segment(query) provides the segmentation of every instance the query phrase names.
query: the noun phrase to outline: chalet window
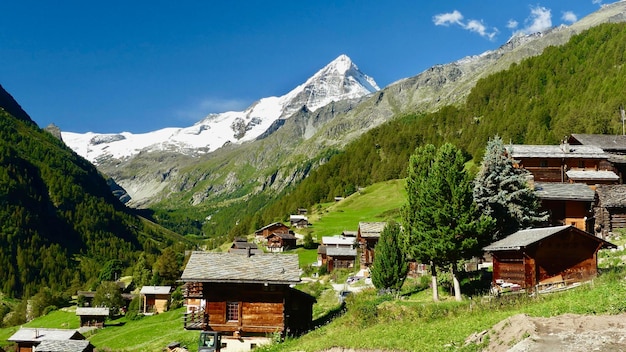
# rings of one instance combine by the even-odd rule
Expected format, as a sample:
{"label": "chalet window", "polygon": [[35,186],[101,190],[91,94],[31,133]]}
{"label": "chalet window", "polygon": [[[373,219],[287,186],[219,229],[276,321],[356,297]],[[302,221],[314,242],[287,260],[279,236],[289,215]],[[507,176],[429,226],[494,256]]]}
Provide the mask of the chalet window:
{"label": "chalet window", "polygon": [[226,315],[227,321],[238,321],[239,319],[239,302],[227,302],[226,311]]}
{"label": "chalet window", "polygon": [[546,160],[541,160],[540,163],[540,167],[547,167],[548,165],[548,161]]}
{"label": "chalet window", "polygon": [[584,169],[585,167],[585,161],[583,160],[579,160],[578,163],[578,167]]}

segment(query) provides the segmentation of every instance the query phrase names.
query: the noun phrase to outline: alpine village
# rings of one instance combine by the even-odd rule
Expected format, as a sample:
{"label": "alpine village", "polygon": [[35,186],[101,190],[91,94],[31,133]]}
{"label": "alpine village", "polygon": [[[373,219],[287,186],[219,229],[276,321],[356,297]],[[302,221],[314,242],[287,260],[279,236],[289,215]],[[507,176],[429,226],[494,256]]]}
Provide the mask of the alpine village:
{"label": "alpine village", "polygon": [[[172,151],[146,151],[124,160],[104,156],[94,161],[73,150],[55,125],[40,128],[4,88],[0,93],[0,227],[0,351],[500,351],[626,351],[626,132],[626,3],[606,5],[569,27],[512,39],[504,46],[474,59],[440,65],[360,97],[335,101],[314,110],[304,105],[253,141],[226,144],[210,153],[187,155]],[[302,132],[315,123],[314,133]],[[141,186],[153,192],[141,195]]]}

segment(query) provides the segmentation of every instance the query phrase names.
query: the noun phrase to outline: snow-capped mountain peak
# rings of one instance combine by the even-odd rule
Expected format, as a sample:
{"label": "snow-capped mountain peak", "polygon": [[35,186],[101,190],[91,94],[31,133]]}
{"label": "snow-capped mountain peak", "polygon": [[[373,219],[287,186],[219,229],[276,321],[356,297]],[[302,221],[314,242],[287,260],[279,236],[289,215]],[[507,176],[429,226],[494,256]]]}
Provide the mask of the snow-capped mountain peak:
{"label": "snow-capped mountain peak", "polygon": [[361,72],[348,56],[342,54],[300,85],[281,97],[269,97],[258,100],[245,110],[238,112],[233,111],[209,115],[192,126],[184,128],[167,128],[143,134],[134,134],[126,132],[117,134],[110,134],[62,132],[62,138],[69,147],[82,156],[96,164],[105,159],[121,159],[131,157],[142,151],[167,150],[190,154],[211,152],[228,143],[240,143],[256,139],[266,131],[276,120],[289,118],[292,114],[305,106],[311,112],[334,101],[359,98],[379,90],[375,80]]}

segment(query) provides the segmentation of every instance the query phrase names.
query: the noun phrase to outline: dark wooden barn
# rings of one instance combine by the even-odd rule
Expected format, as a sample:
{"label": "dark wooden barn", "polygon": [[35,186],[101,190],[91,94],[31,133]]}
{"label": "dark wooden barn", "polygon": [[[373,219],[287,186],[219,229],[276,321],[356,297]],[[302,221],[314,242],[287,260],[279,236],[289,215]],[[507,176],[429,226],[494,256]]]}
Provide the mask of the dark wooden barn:
{"label": "dark wooden barn", "polygon": [[361,251],[361,255],[360,262],[361,268],[368,268],[372,265],[374,258],[374,249],[387,222],[360,222],[357,232],[357,242]]}
{"label": "dark wooden barn", "polygon": [[626,185],[598,185],[596,192],[598,197],[595,209],[596,227],[596,232],[600,234],[604,238],[615,229],[620,228],[626,228]]}
{"label": "dark wooden barn", "polygon": [[284,335],[301,333],[311,328],[312,318],[312,307],[315,301],[313,297],[289,286],[300,282],[298,256],[294,254],[256,254],[246,255],[231,253],[192,252],[181,278],[186,287],[184,294],[186,298],[198,298],[206,302],[204,311],[190,313],[185,318],[185,329],[200,329],[217,331],[239,338],[251,336],[266,336],[277,332]]}
{"label": "dark wooden barn", "polygon": [[573,183],[559,183],[535,182],[533,186],[536,196],[539,198],[541,203],[540,210],[545,211],[549,214],[549,226],[571,225],[588,232],[593,232],[594,221],[593,205],[596,197],[594,191],[587,184]]}
{"label": "dark wooden barn", "polygon": [[587,281],[597,276],[597,254],[600,249],[615,247],[614,245],[589,233],[570,225],[522,230],[484,248],[485,251],[491,253],[493,257],[493,284],[505,282],[518,285],[523,289],[530,290],[541,289],[542,284],[559,282],[565,285]]}

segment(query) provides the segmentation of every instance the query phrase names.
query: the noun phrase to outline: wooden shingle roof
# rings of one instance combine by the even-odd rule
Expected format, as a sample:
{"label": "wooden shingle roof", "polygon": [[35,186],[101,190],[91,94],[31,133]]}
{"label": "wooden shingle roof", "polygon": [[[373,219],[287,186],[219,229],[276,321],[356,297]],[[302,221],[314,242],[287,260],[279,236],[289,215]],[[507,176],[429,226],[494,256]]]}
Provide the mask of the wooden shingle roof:
{"label": "wooden shingle roof", "polygon": [[584,236],[595,239],[597,241],[602,243],[602,247],[609,248],[616,246],[602,239],[570,225],[565,225],[563,226],[559,226],[521,230],[501,240],[495,242],[486,247],[483,248],[484,251],[491,252],[509,250],[519,250],[563,231],[574,231]]}
{"label": "wooden shingle roof", "polygon": [[514,145],[508,145],[506,148],[514,159],[521,158],[539,158],[552,159],[556,158],[560,159],[565,158],[575,158],[598,159],[608,159],[609,155],[600,148],[595,146],[589,145],[521,145],[518,144]]}
{"label": "wooden shingle roof", "polygon": [[619,185],[597,185],[596,191],[598,195],[599,203],[602,207],[609,208],[621,208],[626,207],[626,185],[623,184]]}
{"label": "wooden shingle roof", "polygon": [[293,284],[300,282],[298,254],[260,254],[250,255],[230,253],[200,252],[192,252],[192,253],[180,279],[184,282],[242,283],[260,283]]}
{"label": "wooden shingle roof", "polygon": [[534,190],[537,197],[543,200],[564,200],[587,201],[594,201],[595,197],[595,193],[588,185],[580,183],[561,183],[539,182],[534,182]]}

